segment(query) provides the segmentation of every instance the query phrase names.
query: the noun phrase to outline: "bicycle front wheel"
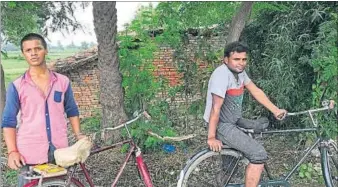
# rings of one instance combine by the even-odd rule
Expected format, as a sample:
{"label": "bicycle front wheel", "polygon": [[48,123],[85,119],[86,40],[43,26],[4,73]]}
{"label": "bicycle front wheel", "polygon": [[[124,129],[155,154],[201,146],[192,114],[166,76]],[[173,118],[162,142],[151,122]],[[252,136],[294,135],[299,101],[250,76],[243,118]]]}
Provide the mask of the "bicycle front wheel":
{"label": "bicycle front wheel", "polygon": [[220,152],[215,152],[205,149],[194,156],[188,161],[185,167],[181,172],[177,187],[199,187],[201,186],[206,187],[223,186],[227,183],[227,186],[238,186],[243,185],[244,181],[245,171],[246,165],[248,164],[248,160],[243,157],[240,153],[234,150],[230,149],[224,149]]}
{"label": "bicycle front wheel", "polygon": [[338,153],[337,146],[333,143],[331,143],[329,147],[324,147],[321,149],[322,169],[326,187],[338,187]]}

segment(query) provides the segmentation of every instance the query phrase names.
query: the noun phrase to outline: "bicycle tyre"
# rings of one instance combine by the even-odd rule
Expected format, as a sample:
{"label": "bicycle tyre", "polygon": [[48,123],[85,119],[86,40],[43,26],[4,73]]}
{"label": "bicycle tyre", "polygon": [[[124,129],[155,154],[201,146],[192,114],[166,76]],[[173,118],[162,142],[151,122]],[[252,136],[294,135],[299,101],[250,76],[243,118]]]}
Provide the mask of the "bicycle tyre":
{"label": "bicycle tyre", "polygon": [[321,152],[322,170],[326,187],[338,187],[338,149],[337,151],[336,147],[333,146],[331,147],[323,147],[321,148]]}
{"label": "bicycle tyre", "polygon": [[[66,187],[65,183],[65,179],[54,178],[52,179],[44,179],[42,182],[41,187]],[[72,180],[69,186],[70,187],[82,187],[83,185],[78,181],[76,181]],[[31,187],[38,187],[39,185],[37,181],[36,184]]]}
{"label": "bicycle tyre", "polygon": [[[177,187],[184,187],[213,186],[217,186],[219,185],[215,179],[217,174],[222,168],[222,156],[226,156],[240,160],[242,162],[237,167],[236,173],[233,173],[230,177],[230,183],[226,186],[231,186],[231,184],[235,185],[239,185],[244,183],[245,168],[249,161],[245,158],[237,151],[232,149],[224,148],[219,152],[215,152],[208,149],[203,150],[198,153],[189,159],[186,165],[180,174],[179,181],[178,179]],[[218,166],[215,171],[212,171],[208,174],[204,174],[199,171],[205,170],[205,165],[208,168],[214,169],[213,166]],[[203,180],[205,178],[210,177],[207,181]],[[192,181],[197,177],[196,182]],[[231,170],[234,168],[227,168]]]}

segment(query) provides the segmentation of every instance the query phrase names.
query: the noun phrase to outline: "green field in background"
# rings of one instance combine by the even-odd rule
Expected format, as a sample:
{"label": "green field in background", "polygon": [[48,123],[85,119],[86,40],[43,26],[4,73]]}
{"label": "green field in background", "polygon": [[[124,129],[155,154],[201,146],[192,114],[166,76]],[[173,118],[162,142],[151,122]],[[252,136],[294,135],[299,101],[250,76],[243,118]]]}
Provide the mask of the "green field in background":
{"label": "green field in background", "polygon": [[[7,58],[2,55],[1,58],[1,62],[3,66],[5,75],[5,83],[6,87],[11,82],[21,75],[27,70],[28,66],[27,62],[25,60],[20,51],[12,52],[12,51],[7,53],[8,57],[9,58]],[[73,55],[79,51],[74,49],[75,50],[59,51],[52,51],[48,53],[47,58],[47,62],[52,60],[65,58]]]}

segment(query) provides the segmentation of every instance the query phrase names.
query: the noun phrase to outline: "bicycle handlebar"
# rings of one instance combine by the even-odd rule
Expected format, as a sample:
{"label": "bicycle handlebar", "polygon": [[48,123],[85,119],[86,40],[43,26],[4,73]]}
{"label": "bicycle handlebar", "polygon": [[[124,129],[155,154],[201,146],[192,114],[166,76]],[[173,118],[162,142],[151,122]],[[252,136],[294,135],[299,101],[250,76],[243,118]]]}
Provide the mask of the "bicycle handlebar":
{"label": "bicycle handlebar", "polygon": [[136,116],[135,118],[119,125],[115,127],[111,128],[104,128],[103,131],[110,130],[114,130],[119,129],[126,126],[127,125],[134,122],[134,121],[138,120],[141,116],[145,116],[146,118],[150,120],[151,118],[151,116],[146,112],[148,111],[143,111],[142,113],[138,114],[138,112],[134,112],[134,116]]}
{"label": "bicycle handlebar", "polygon": [[317,122],[317,120],[315,120],[312,114],[314,112],[322,111],[327,110],[333,109],[334,107],[334,101],[332,100],[328,101],[323,101],[322,104],[324,107],[316,109],[312,109],[304,111],[292,113],[287,113],[286,116],[293,116],[297,115],[304,114],[308,113],[314,126],[317,127],[318,127]]}
{"label": "bicycle handlebar", "polygon": [[325,107],[316,109],[312,109],[304,111],[291,113],[290,114],[288,111],[287,116],[294,116],[298,115],[311,113],[316,112],[327,110],[331,109],[327,106]]}
{"label": "bicycle handlebar", "polygon": [[324,107],[316,109],[312,109],[304,111],[297,112],[291,113],[288,112],[286,115],[289,116],[294,116],[304,114],[310,114],[311,116],[311,113],[327,110],[333,109],[334,107],[334,101],[332,100],[328,101],[323,101],[322,104]]}

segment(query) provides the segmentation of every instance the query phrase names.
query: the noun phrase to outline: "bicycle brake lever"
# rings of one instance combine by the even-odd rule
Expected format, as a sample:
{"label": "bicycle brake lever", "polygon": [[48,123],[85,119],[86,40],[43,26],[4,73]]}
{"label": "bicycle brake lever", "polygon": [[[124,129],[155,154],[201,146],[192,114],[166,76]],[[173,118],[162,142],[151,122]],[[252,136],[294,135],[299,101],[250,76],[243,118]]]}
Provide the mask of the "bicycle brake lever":
{"label": "bicycle brake lever", "polygon": [[277,116],[277,119],[280,120],[284,120],[288,114],[287,112],[285,113],[283,113]]}

